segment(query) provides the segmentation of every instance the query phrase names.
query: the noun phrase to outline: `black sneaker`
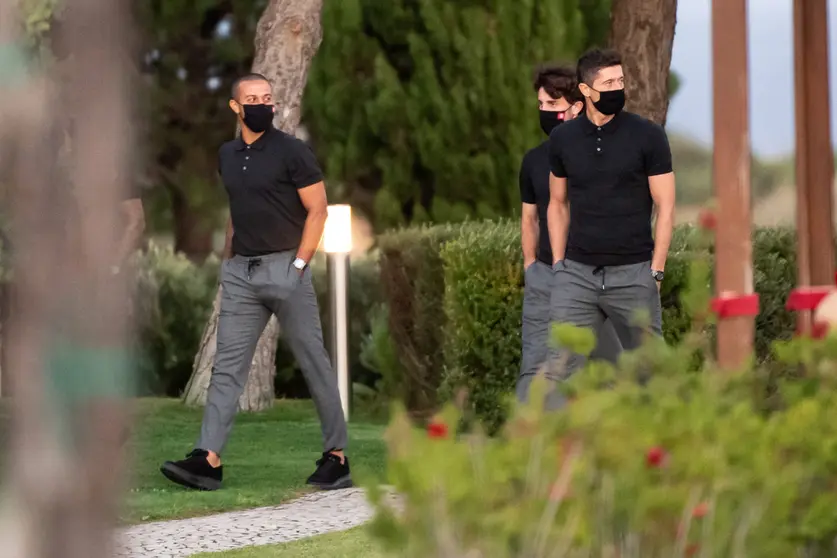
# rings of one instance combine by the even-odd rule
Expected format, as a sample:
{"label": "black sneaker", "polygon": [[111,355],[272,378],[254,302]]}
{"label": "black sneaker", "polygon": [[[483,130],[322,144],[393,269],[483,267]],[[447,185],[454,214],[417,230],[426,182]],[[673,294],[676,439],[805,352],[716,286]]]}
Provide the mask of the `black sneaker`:
{"label": "black sneaker", "polygon": [[212,467],[207,460],[208,452],[204,450],[196,449],[186,455],[186,459],[174,462],[170,461],[165,462],[160,469],[163,475],[170,480],[185,487],[200,490],[211,491],[221,489],[223,466]]}
{"label": "black sneaker", "polygon": [[352,487],[352,483],[348,458],[344,457],[344,462],[341,463],[340,457],[327,451],[316,463],[317,467],[316,471],[307,479],[307,484],[311,485],[323,490],[334,490],[348,488]]}

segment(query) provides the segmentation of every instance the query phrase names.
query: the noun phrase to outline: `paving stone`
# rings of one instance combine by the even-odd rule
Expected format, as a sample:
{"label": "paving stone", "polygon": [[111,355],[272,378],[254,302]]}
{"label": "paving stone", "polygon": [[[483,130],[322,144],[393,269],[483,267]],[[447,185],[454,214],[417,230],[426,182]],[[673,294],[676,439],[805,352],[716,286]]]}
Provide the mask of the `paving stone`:
{"label": "paving stone", "polygon": [[[361,488],[315,493],[283,505],[189,519],[148,523],[121,529],[116,534],[117,542],[115,556],[122,558],[181,558],[208,551],[218,551],[286,542],[317,535],[350,529],[364,523],[373,517],[374,512]],[[397,498],[390,494],[389,501],[397,507]]]}

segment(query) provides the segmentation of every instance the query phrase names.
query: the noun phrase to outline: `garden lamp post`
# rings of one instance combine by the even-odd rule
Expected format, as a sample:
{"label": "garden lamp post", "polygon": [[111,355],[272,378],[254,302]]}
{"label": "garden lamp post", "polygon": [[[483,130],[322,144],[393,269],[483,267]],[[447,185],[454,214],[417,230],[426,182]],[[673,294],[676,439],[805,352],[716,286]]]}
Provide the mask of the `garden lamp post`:
{"label": "garden lamp post", "polygon": [[327,265],[329,285],[329,310],[330,326],[329,347],[333,367],[337,374],[341,403],[345,419],[349,420],[351,396],[351,383],[349,366],[348,321],[348,291],[350,254],[352,247],[351,207],[347,205],[330,205],[324,233],[324,250],[327,255]]}

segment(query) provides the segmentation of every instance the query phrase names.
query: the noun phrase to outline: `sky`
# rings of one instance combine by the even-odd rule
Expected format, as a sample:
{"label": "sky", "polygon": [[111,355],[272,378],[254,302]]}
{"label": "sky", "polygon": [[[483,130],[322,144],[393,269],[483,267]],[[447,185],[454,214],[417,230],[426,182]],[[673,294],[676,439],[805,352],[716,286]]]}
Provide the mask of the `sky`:
{"label": "sky", "polygon": [[[748,10],[749,29],[750,119],[751,142],[754,153],[763,157],[779,157],[792,153],[794,146],[792,0],[750,0]],[[680,0],[671,68],[681,77],[681,87],[672,102],[668,113],[667,128],[708,144],[712,143],[711,20],[711,0]],[[829,2],[829,57],[831,89],[830,101],[832,138],[837,137],[837,82],[837,51],[834,38],[837,31],[837,22],[835,0]],[[827,100],[827,92],[823,92],[823,100]]]}

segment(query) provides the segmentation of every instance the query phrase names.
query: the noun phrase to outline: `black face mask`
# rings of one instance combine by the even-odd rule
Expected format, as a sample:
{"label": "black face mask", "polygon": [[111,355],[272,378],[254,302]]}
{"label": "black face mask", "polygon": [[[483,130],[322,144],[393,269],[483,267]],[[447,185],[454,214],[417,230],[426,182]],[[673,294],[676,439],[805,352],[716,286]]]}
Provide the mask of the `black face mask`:
{"label": "black face mask", "polygon": [[625,92],[623,88],[619,90],[605,91],[600,92],[600,98],[598,102],[593,103],[596,109],[601,113],[605,115],[615,115],[623,110],[625,103]]}
{"label": "black face mask", "polygon": [[267,104],[245,104],[240,105],[243,110],[243,122],[247,128],[256,133],[261,133],[271,127],[274,118],[273,105]]}
{"label": "black face mask", "polygon": [[561,112],[539,110],[540,122],[541,127],[545,134],[549,135],[554,128],[565,121],[566,117],[566,110]]}

